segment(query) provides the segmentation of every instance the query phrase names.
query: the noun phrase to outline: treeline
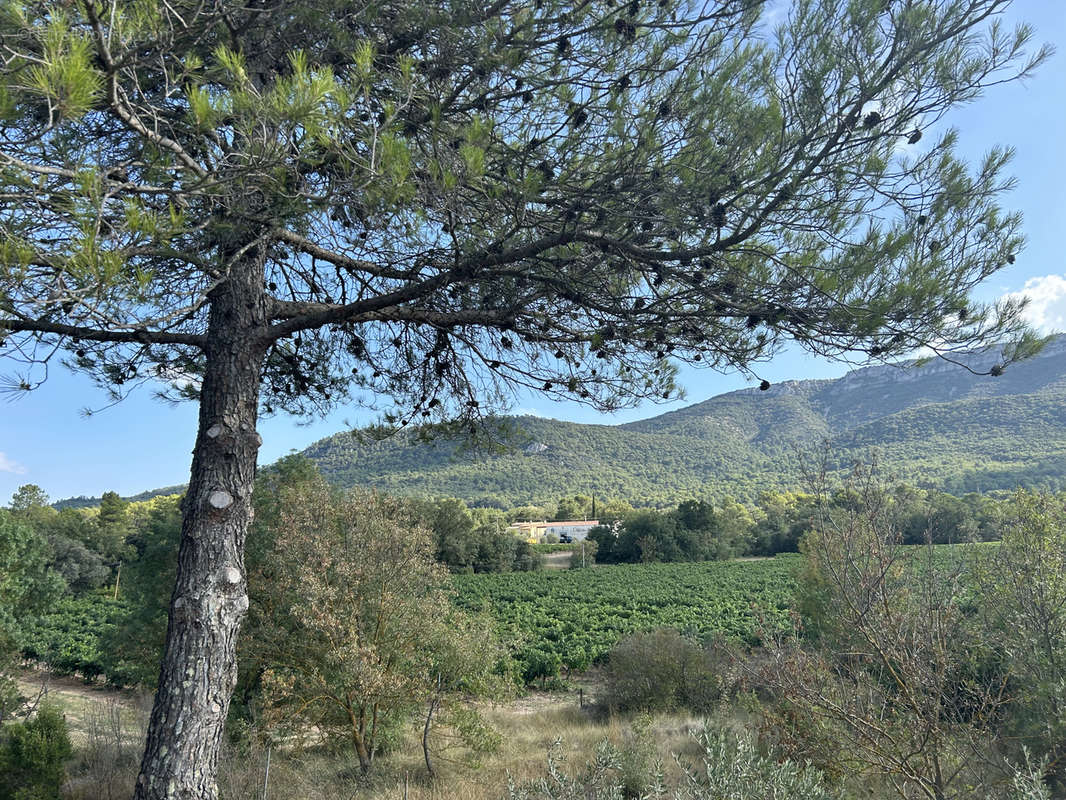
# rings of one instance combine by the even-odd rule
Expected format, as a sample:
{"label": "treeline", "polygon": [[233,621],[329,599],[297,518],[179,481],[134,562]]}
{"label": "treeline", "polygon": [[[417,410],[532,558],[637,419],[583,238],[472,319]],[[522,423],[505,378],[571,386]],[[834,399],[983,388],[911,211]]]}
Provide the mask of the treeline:
{"label": "treeline", "polygon": [[[155,681],[180,537],[181,517],[177,495],[129,504],[110,491],[96,508],[55,510],[39,487],[25,485],[13,497],[9,509],[0,509],[5,585],[14,587],[0,603],[0,626],[5,652],[43,661],[58,672],[105,677],[119,686]],[[734,501],[689,500],[666,510],[638,510],[621,501],[596,499],[587,494],[568,494],[553,504],[502,509],[469,507],[459,499],[397,499],[411,525],[426,530],[432,558],[453,573],[484,573],[537,570],[542,563],[538,547],[515,536],[507,527],[514,521],[598,518],[603,524],[591,532],[582,563],[618,563],[706,561],[798,551],[800,542],[828,510],[848,508],[858,500],[842,490],[825,500],[798,492],[764,492],[753,506]],[[903,544],[997,540],[1001,532],[994,499],[973,494],[962,497],[900,486],[889,494]],[[318,477],[313,462],[294,455],[261,472],[255,491],[256,525],[248,544],[249,573],[266,555],[273,537],[267,521],[277,518],[279,499],[288,485]]]}
{"label": "treeline", "polygon": [[[860,500],[844,489],[827,496],[788,491],[763,493],[752,507],[733,501],[688,500],[673,509],[632,511],[605,517],[601,525],[589,532],[589,539],[596,543],[596,560],[602,563],[670,562],[713,560],[747,556],[769,556],[787,552],[798,552],[801,539],[829,512],[852,507]],[[995,499],[974,493],[959,497],[940,492],[899,485],[887,493],[902,544],[945,544],[999,539],[1001,532]]]}
{"label": "treeline", "polygon": [[[102,676],[115,685],[153,684],[157,677],[181,533],[180,495],[162,496],[139,502],[126,502],[113,492],[106,492],[97,508],[53,508],[42,488],[26,484],[15,493],[8,508],[0,511],[0,668],[20,656],[45,663],[58,674],[79,674],[89,680]],[[426,533],[427,558],[454,574],[538,570],[542,559],[531,544],[514,536],[507,528],[514,515],[493,509],[472,509],[456,499],[423,500],[392,498],[407,527]],[[296,486],[308,486],[323,481],[312,462],[300,456],[289,456],[259,474],[254,493],[256,523],[249,538],[245,568],[249,575],[270,575],[269,564],[285,497]],[[344,494],[338,490],[335,501],[342,505]],[[15,701],[9,680],[9,705]],[[0,698],[0,719],[5,702]]]}
{"label": "treeline", "polygon": [[49,498],[40,487],[31,484],[23,486],[13,495],[8,512],[12,520],[29,528],[46,543],[49,554],[48,564],[76,594],[114,582],[120,564],[137,556],[139,543],[135,530],[150,506],[141,504],[135,513],[130,513],[131,506],[114,492],[105,493],[95,508],[67,508],[57,510],[49,505]]}
{"label": "treeline", "polygon": [[526,571],[539,568],[540,561],[531,543],[517,538],[506,529],[510,521],[499,511],[487,509],[469,508],[460,500],[447,498],[438,500],[412,500],[408,502],[417,519],[432,531],[436,559],[454,572],[493,572]]}

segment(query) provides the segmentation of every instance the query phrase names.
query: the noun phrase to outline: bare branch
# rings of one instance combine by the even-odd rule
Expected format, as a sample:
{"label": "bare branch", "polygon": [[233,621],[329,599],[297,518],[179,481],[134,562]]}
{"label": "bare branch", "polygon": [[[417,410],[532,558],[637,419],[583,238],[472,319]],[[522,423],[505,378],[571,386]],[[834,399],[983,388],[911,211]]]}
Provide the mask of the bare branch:
{"label": "bare branch", "polygon": [[41,320],[10,319],[0,319],[0,329],[13,333],[28,332],[52,334],[99,342],[185,345],[202,348],[206,340],[205,336],[198,334],[190,334],[142,329],[120,330],[90,328]]}

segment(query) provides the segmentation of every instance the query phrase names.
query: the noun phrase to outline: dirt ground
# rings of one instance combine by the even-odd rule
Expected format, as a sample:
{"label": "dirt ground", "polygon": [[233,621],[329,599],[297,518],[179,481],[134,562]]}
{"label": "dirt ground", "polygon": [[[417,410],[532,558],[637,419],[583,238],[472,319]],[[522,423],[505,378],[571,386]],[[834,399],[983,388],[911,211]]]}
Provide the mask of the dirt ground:
{"label": "dirt ground", "polygon": [[150,710],[151,697],[145,693],[114,689],[103,684],[88,684],[78,677],[58,676],[41,669],[24,669],[16,676],[20,692],[32,700],[53,701],[61,707],[66,718],[74,742],[83,741],[92,728],[103,725],[112,726],[117,718],[126,720],[127,724],[145,720]]}
{"label": "dirt ground", "polygon": [[[119,713],[130,722],[145,720],[151,709],[151,697],[148,693],[114,689],[101,683],[88,684],[76,677],[54,675],[42,669],[23,669],[18,676],[19,691],[31,700],[40,697],[42,701],[51,700],[62,708],[73,736],[76,740],[82,738],[93,724],[99,724],[100,717]],[[601,689],[601,678],[596,670],[568,677],[566,689],[549,691],[531,690],[526,694],[497,705],[508,713],[523,716],[572,707],[577,708],[591,705]]]}

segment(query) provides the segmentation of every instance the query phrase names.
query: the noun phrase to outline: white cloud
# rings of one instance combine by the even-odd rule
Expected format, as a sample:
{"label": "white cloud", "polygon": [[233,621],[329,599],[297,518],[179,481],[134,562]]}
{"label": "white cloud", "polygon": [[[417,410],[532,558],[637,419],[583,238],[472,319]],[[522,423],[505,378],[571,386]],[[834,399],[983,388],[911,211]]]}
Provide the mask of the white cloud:
{"label": "white cloud", "polygon": [[1019,299],[1025,296],[1030,300],[1023,314],[1026,320],[1035,327],[1046,333],[1066,331],[1066,275],[1048,275],[1028,279],[1020,292],[1008,293],[1005,297],[1009,299]]}
{"label": "white cloud", "polygon": [[520,416],[532,416],[547,419],[548,417],[543,413],[532,407],[523,407],[521,408],[515,409],[513,413]]}
{"label": "white cloud", "polygon": [[16,474],[26,474],[26,468],[22,465],[8,458],[5,453],[0,452],[0,472],[6,472]]}

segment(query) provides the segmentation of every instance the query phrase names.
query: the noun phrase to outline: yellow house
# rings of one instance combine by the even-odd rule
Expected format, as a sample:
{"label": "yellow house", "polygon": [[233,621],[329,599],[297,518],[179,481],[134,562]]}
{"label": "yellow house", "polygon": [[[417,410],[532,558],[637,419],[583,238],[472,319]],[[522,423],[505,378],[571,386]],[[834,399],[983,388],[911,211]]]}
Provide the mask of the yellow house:
{"label": "yellow house", "polygon": [[540,543],[548,534],[553,534],[559,537],[560,541],[579,541],[584,540],[591,529],[599,524],[597,520],[571,520],[567,521],[533,521],[513,523],[508,529],[518,536],[531,543]]}

